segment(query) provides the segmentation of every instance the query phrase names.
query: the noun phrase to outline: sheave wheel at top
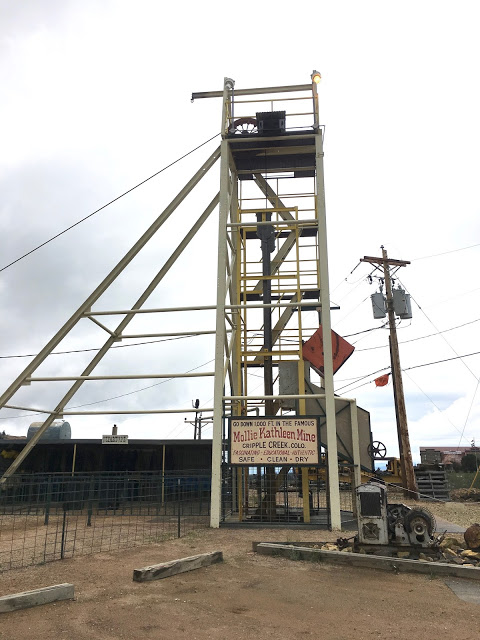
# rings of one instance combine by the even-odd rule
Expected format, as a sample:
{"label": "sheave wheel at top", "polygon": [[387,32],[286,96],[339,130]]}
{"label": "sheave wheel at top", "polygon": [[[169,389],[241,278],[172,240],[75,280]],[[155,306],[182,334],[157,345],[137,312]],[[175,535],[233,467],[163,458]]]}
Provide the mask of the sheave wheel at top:
{"label": "sheave wheel at top", "polygon": [[233,133],[237,135],[244,135],[258,132],[257,123],[256,118],[250,117],[243,117],[234,121],[230,128],[230,133]]}

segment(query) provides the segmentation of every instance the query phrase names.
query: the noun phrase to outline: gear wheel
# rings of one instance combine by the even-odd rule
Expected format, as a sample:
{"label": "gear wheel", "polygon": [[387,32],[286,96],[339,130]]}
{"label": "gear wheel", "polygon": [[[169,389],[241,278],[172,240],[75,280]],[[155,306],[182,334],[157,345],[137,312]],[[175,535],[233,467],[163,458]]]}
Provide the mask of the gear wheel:
{"label": "gear wheel", "polygon": [[389,524],[393,526],[398,522],[404,521],[408,509],[405,505],[401,504],[387,504],[387,516]]}

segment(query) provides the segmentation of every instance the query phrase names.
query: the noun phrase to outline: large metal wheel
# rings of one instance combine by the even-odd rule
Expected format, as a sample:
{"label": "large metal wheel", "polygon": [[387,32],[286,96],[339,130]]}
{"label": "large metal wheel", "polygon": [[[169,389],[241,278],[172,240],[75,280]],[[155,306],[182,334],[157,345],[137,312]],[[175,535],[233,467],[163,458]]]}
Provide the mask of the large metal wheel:
{"label": "large metal wheel", "polygon": [[257,122],[256,118],[250,117],[243,117],[234,121],[230,128],[230,133],[237,135],[247,135],[258,132]]}
{"label": "large metal wheel", "polygon": [[408,513],[405,518],[406,527],[409,532],[420,538],[426,535],[432,536],[436,527],[435,519],[432,513],[424,508],[413,508]]}
{"label": "large metal wheel", "polygon": [[372,458],[385,458],[387,453],[386,446],[382,442],[378,441],[374,441],[368,445],[367,449],[368,455]]}

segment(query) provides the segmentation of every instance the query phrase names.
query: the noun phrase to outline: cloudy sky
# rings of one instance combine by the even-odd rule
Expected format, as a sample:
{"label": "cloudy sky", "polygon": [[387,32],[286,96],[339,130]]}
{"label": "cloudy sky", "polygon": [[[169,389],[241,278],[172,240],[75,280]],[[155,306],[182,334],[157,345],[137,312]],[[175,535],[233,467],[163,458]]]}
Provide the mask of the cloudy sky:
{"label": "cloudy sky", "polygon": [[[166,4],[151,0],[21,0],[0,0],[0,190],[1,268],[5,266],[218,133],[221,113],[219,100],[189,101],[192,91],[221,90],[224,76],[235,78],[237,88],[307,83],[313,68],[321,70],[320,101],[321,121],[325,126],[325,173],[332,300],[342,308],[332,313],[333,328],[354,343],[357,351],[335,376],[336,389],[370,411],[374,438],[386,443],[389,456],[396,453],[396,428],[391,385],[376,389],[372,379],[389,367],[388,333],[372,315],[369,297],[377,287],[366,279],[372,268],[357,262],[365,255],[379,255],[383,244],[391,257],[412,261],[397,274],[413,300],[413,320],[400,323],[398,330],[412,448],[416,460],[419,445],[469,445],[473,437],[480,443],[480,359],[479,352],[480,306],[476,268],[480,251],[478,179],[480,167],[478,3],[474,2],[308,2],[292,3],[247,7],[208,2]],[[46,246],[0,272],[1,311],[0,384],[5,389],[30,359],[9,357],[37,353],[177,193],[218,144],[218,138]],[[218,189],[217,166],[116,284],[95,308],[129,307]],[[158,406],[187,408],[195,397],[211,407],[212,381],[200,379],[182,382],[129,381],[85,384],[70,406],[96,402],[91,408],[149,409]],[[215,303],[215,214],[148,305],[152,307]],[[213,338],[197,338],[116,349],[98,369],[98,373],[211,371]],[[180,416],[140,417],[71,417],[74,437],[99,437],[115,423],[131,437],[191,437],[193,429]],[[132,332],[213,329],[215,316],[192,314],[185,318],[164,315],[131,325]],[[50,408],[66,387],[38,384],[20,390],[12,404]],[[102,346],[105,333],[85,319],[57,350],[78,350]],[[38,373],[77,375],[92,353],[51,356]],[[23,435],[34,418],[20,411],[2,410],[0,429]]]}

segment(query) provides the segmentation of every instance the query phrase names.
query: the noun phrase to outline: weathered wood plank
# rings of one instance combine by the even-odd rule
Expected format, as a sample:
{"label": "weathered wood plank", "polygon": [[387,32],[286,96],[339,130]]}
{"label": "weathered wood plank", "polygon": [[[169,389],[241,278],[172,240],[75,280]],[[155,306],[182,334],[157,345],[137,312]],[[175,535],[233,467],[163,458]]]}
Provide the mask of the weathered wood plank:
{"label": "weathered wood plank", "polygon": [[218,563],[223,561],[223,554],[220,550],[210,553],[201,554],[172,561],[137,569],[133,571],[133,580],[139,582],[151,581],[166,578],[181,573]]}
{"label": "weathered wood plank", "polygon": [[435,562],[422,562],[414,560],[345,552],[327,551],[289,545],[283,545],[268,543],[259,543],[256,549],[257,553],[264,555],[285,557],[294,560],[303,560],[317,562],[327,562],[351,566],[398,572],[407,572],[434,575],[450,576],[480,580],[480,568]]}
{"label": "weathered wood plank", "polygon": [[3,613],[45,604],[74,598],[74,585],[69,583],[65,583],[38,589],[4,596],[0,598],[0,613]]}

